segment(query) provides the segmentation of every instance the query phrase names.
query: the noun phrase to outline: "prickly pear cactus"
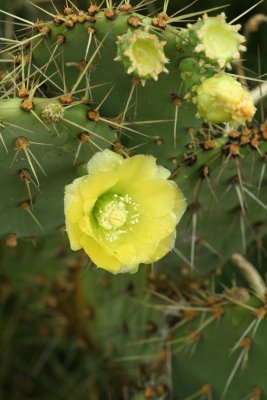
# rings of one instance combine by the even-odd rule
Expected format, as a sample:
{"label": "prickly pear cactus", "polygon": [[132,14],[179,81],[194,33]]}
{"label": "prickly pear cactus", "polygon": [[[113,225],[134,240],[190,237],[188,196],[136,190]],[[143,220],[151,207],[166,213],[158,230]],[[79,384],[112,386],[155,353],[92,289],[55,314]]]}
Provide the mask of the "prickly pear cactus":
{"label": "prickly pear cactus", "polygon": [[[71,399],[100,398],[140,400],[150,399],[209,400],[265,399],[267,395],[263,353],[266,324],[266,288],[259,274],[265,275],[266,260],[264,246],[267,224],[267,188],[266,183],[267,127],[260,99],[265,93],[252,88],[263,80],[253,78],[244,85],[245,77],[237,77],[235,66],[241,65],[246,49],[245,38],[236,17],[231,22],[219,8],[193,12],[177,9],[171,14],[168,0],[152,15],[150,1],[114,3],[108,0],[102,4],[90,2],[84,10],[68,0],[62,9],[31,4],[33,12],[39,15],[35,21],[2,9],[2,15],[14,22],[14,38],[1,38],[0,103],[0,181],[2,185],[0,208],[0,235],[2,239],[0,279],[3,312],[0,344],[4,355],[0,386],[0,398],[67,398]],[[27,342],[34,334],[33,326],[37,326],[41,334],[35,337],[32,355],[27,354]],[[34,367],[29,374],[24,374],[24,359]],[[245,278],[241,278],[232,265],[238,266]],[[59,377],[65,384],[55,389]],[[44,397],[37,388],[41,386],[45,392]],[[15,354],[19,354],[19,362],[14,361]]]}

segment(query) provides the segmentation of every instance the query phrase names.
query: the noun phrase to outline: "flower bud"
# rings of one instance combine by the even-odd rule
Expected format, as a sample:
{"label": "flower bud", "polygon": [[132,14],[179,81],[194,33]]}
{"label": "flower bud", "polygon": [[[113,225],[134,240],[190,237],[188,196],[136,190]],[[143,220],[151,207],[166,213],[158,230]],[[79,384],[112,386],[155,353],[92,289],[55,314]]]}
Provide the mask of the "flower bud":
{"label": "flower bud", "polygon": [[223,122],[228,123],[233,126],[237,126],[252,120],[256,110],[249,92],[243,89],[242,85],[235,79],[227,74],[221,73],[205,80],[199,87],[198,85],[196,102],[199,115],[208,121],[215,123],[221,123]]}

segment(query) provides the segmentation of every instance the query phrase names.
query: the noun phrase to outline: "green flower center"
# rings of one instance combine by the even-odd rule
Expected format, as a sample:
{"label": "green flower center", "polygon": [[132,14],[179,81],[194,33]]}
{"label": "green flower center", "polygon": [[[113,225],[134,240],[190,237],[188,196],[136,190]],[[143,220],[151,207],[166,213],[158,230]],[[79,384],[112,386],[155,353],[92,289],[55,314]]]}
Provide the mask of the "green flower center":
{"label": "green flower center", "polygon": [[137,64],[139,64],[144,68],[150,70],[154,70],[157,65],[159,62],[159,55],[158,51],[155,47],[154,43],[150,40],[142,39],[138,39],[133,45],[132,49],[135,60]]}
{"label": "green flower center", "polygon": [[237,37],[236,33],[229,29],[228,24],[222,24],[218,23],[212,23],[205,26],[205,33],[203,39],[203,43],[206,49],[210,52],[213,57],[217,58],[221,58],[227,60],[232,57],[234,53],[238,52],[238,46]]}
{"label": "green flower center", "polygon": [[98,224],[100,236],[111,242],[116,240],[120,236],[132,230],[133,225],[139,221],[139,205],[133,201],[129,195],[121,195],[114,193],[106,193],[99,197],[94,207],[93,214],[95,217]]}

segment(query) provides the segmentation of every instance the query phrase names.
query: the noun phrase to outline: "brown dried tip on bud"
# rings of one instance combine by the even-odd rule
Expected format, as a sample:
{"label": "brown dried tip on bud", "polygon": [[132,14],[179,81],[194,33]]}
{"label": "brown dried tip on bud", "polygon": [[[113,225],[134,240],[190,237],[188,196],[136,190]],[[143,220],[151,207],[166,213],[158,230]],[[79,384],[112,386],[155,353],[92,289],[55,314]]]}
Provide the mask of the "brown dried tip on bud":
{"label": "brown dried tip on bud", "polygon": [[78,15],[75,14],[70,17],[72,22],[74,23],[74,24],[78,22]]}
{"label": "brown dried tip on bud", "polygon": [[84,132],[82,133],[78,136],[78,137],[81,143],[85,143],[89,142],[91,138],[89,133],[88,132]]}
{"label": "brown dried tip on bud", "polygon": [[13,233],[11,233],[6,236],[6,246],[12,248],[16,247],[17,245],[17,234]]}
{"label": "brown dried tip on bud", "polygon": [[248,349],[249,351],[252,345],[252,341],[251,338],[247,336],[248,337],[244,337],[240,344],[240,347],[244,348],[243,349],[248,351]]}
{"label": "brown dried tip on bud", "polygon": [[70,7],[65,7],[64,10],[64,15],[69,15],[73,14],[73,9]]}
{"label": "brown dried tip on bud", "polygon": [[75,21],[74,23],[73,19],[68,19],[70,20],[65,21],[65,26],[69,29],[73,28]]}
{"label": "brown dried tip on bud", "polygon": [[141,80],[135,77],[132,77],[131,80],[132,85],[136,85],[137,86],[141,84]]}
{"label": "brown dried tip on bud", "polygon": [[22,211],[26,211],[30,209],[30,202],[31,201],[27,200],[22,202],[19,204],[19,206]]}
{"label": "brown dried tip on bud", "polygon": [[112,8],[107,8],[106,10],[105,8],[104,15],[107,19],[113,20],[116,19],[117,15],[115,11],[116,10],[110,9]]}
{"label": "brown dried tip on bud", "polygon": [[29,146],[30,143],[28,139],[24,136],[18,136],[15,140],[15,149],[18,150],[26,150]]}
{"label": "brown dried tip on bud", "polygon": [[217,306],[213,306],[212,309],[213,314],[217,319],[221,318],[224,314],[224,310],[222,306],[216,305]]}
{"label": "brown dried tip on bud", "polygon": [[[205,166],[200,169],[200,173],[199,174],[202,179],[204,179],[208,177],[209,177],[210,173],[210,170],[208,166]],[[203,245],[203,242],[202,243]]]}
{"label": "brown dried tip on bud", "polygon": [[60,34],[57,36],[57,40],[56,41],[58,45],[60,45],[64,44],[64,43],[66,39],[64,35],[65,34]]}
{"label": "brown dried tip on bud", "polygon": [[24,98],[25,100],[25,98],[29,97],[30,92],[31,91],[25,88],[21,88],[20,90],[19,88],[17,95],[20,98]]}
{"label": "brown dried tip on bud", "polygon": [[83,71],[86,67],[88,64],[89,63],[85,60],[81,60],[83,61],[80,61],[79,66],[81,71]]}
{"label": "brown dried tip on bud", "polygon": [[163,144],[163,140],[159,137],[157,137],[156,139],[155,137],[154,143],[159,146],[161,146]]}
{"label": "brown dried tip on bud", "polygon": [[33,104],[32,100],[25,98],[27,99],[24,99],[21,103],[21,109],[25,111],[30,111],[34,109],[34,102]]}
{"label": "brown dried tip on bud", "polygon": [[131,4],[129,3],[124,3],[126,4],[122,4],[120,7],[120,11],[127,13],[132,11],[133,8]]}
{"label": "brown dried tip on bud", "polygon": [[65,19],[64,15],[60,14],[59,14],[54,17],[54,22],[57,26],[58,25],[62,24],[65,20]]}
{"label": "brown dried tip on bud", "polygon": [[112,150],[118,153],[119,153],[123,150],[123,146],[119,141],[115,141],[112,145]]}
{"label": "brown dried tip on bud", "polygon": [[39,30],[39,31],[43,37],[47,37],[49,36],[51,32],[51,28],[50,28],[47,26],[43,25]]}
{"label": "brown dried tip on bud", "polygon": [[250,143],[250,138],[247,136],[241,135],[240,140],[240,145],[246,145]]}
{"label": "brown dried tip on bud", "polygon": [[65,233],[66,231],[66,225],[65,224],[61,224],[58,228],[60,232]]}
{"label": "brown dried tip on bud", "polygon": [[89,26],[87,30],[88,34],[95,34],[95,28],[90,26],[90,28]]}
{"label": "brown dried tip on bud", "polygon": [[96,110],[92,110],[88,112],[87,115],[88,119],[92,121],[96,121],[95,122],[99,121],[100,117],[100,115],[98,111]]}
{"label": "brown dried tip on bud", "polygon": [[230,130],[232,131],[228,132],[228,137],[233,140],[238,139],[240,136],[240,132],[239,132],[236,130]]}
{"label": "brown dried tip on bud", "polygon": [[210,140],[205,141],[202,146],[204,150],[208,151],[214,149],[216,147],[216,143],[215,140],[214,140],[208,139]]}
{"label": "brown dried tip on bud", "polygon": [[93,15],[97,14],[100,10],[100,7],[96,6],[98,5],[91,4],[91,5],[88,9],[88,13]]}
{"label": "brown dried tip on bud", "polygon": [[170,18],[168,14],[165,12],[161,12],[158,14],[158,18],[162,19],[166,21]]}
{"label": "brown dried tip on bud", "polygon": [[44,22],[41,20],[37,19],[35,23],[34,22],[34,27],[36,30],[40,30],[44,25]]}
{"label": "brown dried tip on bud", "polygon": [[210,397],[212,394],[212,386],[209,384],[205,384],[201,389],[201,393],[206,395]]}
{"label": "brown dried tip on bud", "polygon": [[139,17],[135,16],[130,16],[127,21],[128,25],[135,27],[137,27],[141,25],[142,23],[141,24],[141,19]]}
{"label": "brown dried tip on bud", "polygon": [[95,17],[91,15],[85,15],[86,22],[87,21],[93,23],[97,22],[96,21]]}
{"label": "brown dried tip on bud", "polygon": [[238,145],[232,144],[229,147],[229,154],[231,154],[233,156],[239,156],[240,154],[240,150]]}
{"label": "brown dried tip on bud", "polygon": [[86,21],[86,15],[81,11],[79,11],[78,16],[78,21],[81,25],[82,24]]}
{"label": "brown dried tip on bud", "polygon": [[250,144],[252,148],[257,149],[260,143],[259,139],[257,138],[253,138],[250,142]]}
{"label": "brown dried tip on bud", "polygon": [[31,179],[31,177],[28,169],[26,168],[24,168],[20,170],[18,174],[21,180],[26,181],[30,181]]}
{"label": "brown dried tip on bud", "polygon": [[153,26],[161,29],[165,29],[165,28],[167,24],[166,19],[161,18],[157,17],[154,17],[152,20],[152,24]]}
{"label": "brown dried tip on bud", "polygon": [[182,103],[182,98],[175,93],[171,93],[171,96],[173,100],[173,102],[176,107],[180,107]]}
{"label": "brown dried tip on bud", "polygon": [[73,102],[73,98],[71,94],[66,94],[68,95],[64,95],[59,98],[60,102],[65,105],[68,105],[72,103]]}
{"label": "brown dried tip on bud", "polygon": [[262,389],[261,389],[257,387],[256,387],[252,389],[251,394],[251,400],[261,400],[263,393]]}

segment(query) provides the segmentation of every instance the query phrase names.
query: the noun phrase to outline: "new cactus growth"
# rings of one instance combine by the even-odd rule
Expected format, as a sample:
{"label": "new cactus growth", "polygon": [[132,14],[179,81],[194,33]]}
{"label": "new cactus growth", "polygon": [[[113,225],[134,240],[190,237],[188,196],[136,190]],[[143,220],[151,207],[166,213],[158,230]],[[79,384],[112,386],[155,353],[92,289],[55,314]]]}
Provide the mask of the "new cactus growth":
{"label": "new cactus growth", "polygon": [[149,33],[148,29],[144,30],[138,29],[132,32],[130,30],[127,34],[118,37],[118,56],[114,59],[117,61],[121,61],[127,70],[127,74],[132,74],[141,80],[153,79],[157,81],[160,73],[163,72],[168,73],[168,69],[164,65],[169,62],[164,53],[164,47],[166,42],[160,40],[156,35]]}
{"label": "new cactus growth", "polygon": [[[168,13],[169,0],[152,16],[150,2],[143,0],[138,4],[126,0],[116,5],[109,0],[103,4],[90,3],[84,11],[68,0],[62,10],[44,8],[45,18],[39,14],[35,22],[13,14],[14,20],[23,25],[22,33],[15,27],[14,36],[2,40],[0,83],[0,177],[2,188],[0,207],[0,235],[1,239],[0,296],[1,317],[0,350],[4,356],[3,371],[0,375],[0,398],[68,399],[161,400],[265,400],[267,393],[264,370],[264,342],[266,327],[266,287],[260,275],[265,276],[266,256],[264,246],[267,230],[267,188],[266,184],[267,130],[263,106],[258,114],[249,88],[258,80],[254,78],[245,86],[236,74],[235,63],[246,49],[240,26],[226,21],[225,15],[213,10],[182,15]],[[9,312],[17,316],[13,340],[10,335]],[[29,355],[25,333],[34,338],[34,351]],[[24,356],[27,364],[34,365],[32,373],[26,374],[23,362]],[[59,376],[64,378],[62,387],[56,384]],[[25,317],[15,314],[23,307]],[[246,279],[242,278],[233,265],[241,270]],[[31,328],[38,325],[40,337]],[[8,339],[12,353],[5,350]],[[37,15],[42,10],[39,4],[35,6]],[[218,372],[217,359],[223,367]]]}

